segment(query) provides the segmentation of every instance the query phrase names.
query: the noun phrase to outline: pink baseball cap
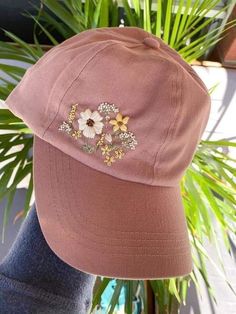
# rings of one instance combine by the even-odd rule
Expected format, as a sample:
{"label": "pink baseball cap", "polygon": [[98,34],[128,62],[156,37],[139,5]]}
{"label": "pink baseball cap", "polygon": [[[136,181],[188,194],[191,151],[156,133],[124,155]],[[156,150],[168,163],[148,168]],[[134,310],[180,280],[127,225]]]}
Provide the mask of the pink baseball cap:
{"label": "pink baseball cap", "polygon": [[33,154],[33,176],[36,208],[43,234],[49,246],[62,260],[77,269],[92,274],[114,278],[131,279],[153,279],[183,276],[189,274],[193,267],[190,244],[180,189],[180,181],[192,159],[208,120],[210,109],[210,98],[207,88],[193,69],[171,48],[159,38],[138,27],[104,27],[84,31],[68,39],[45,53],[36,63],[27,70],[19,84],[13,90],[6,100],[10,110],[30,127],[34,133]]}

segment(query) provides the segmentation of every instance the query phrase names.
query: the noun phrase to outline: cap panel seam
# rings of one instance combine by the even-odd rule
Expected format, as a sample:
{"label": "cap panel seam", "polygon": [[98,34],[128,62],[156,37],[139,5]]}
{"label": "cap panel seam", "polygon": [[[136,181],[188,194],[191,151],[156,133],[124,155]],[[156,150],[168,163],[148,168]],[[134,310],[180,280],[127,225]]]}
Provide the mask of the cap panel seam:
{"label": "cap panel seam", "polygon": [[[55,115],[49,124],[45,129],[42,135],[42,138],[44,138],[45,134],[52,124],[56,118],[60,109],[61,103],[66,94],[73,84],[80,76],[86,67],[97,55],[108,47],[119,43],[113,43],[113,42],[108,44],[104,47],[103,47],[97,51],[89,58],[78,74],[72,81],[67,88],[61,97],[61,98],[58,104],[57,111]],[[48,105],[50,105],[54,91],[57,86],[57,81],[56,81],[49,97]],[[76,59],[80,56],[76,56],[69,64],[68,67],[72,65]],[[57,80],[61,80],[61,76],[59,76]]]}
{"label": "cap panel seam", "polygon": [[[176,88],[176,95],[179,97],[177,97],[175,105],[176,105],[175,118],[174,116],[173,126],[171,130],[170,136],[170,140],[171,140],[175,137],[174,136],[178,121],[177,117],[178,117],[181,110],[183,104],[182,99],[182,90],[183,84],[182,86],[183,78],[183,74],[182,69],[181,67],[181,71],[179,67],[177,67],[177,77],[175,86]],[[168,147],[168,140],[161,153],[159,158],[159,162],[157,165],[156,171],[158,176],[158,169],[160,168],[160,164],[163,157],[163,154]],[[180,83],[179,85],[177,84]],[[181,74],[181,78],[180,76]]]}
{"label": "cap panel seam", "polygon": [[[164,49],[162,50],[171,58],[173,62],[177,63],[194,81],[203,92],[208,93],[209,93],[208,89],[206,85],[202,79],[198,76],[196,72],[191,65],[187,63],[181,55],[174,49],[168,45],[163,45],[163,43],[165,44],[162,39],[152,34],[150,34],[151,37],[158,38],[161,43],[161,45],[160,49]],[[176,61],[176,56],[179,59],[177,60]]]}
{"label": "cap panel seam", "polygon": [[[155,176],[157,176],[157,170],[162,156],[167,146],[168,140],[170,140],[175,128],[175,124],[176,124],[178,109],[177,100],[176,98],[174,102],[173,100],[174,96],[177,98],[176,96],[178,96],[178,92],[177,83],[179,79],[179,75],[180,71],[178,67],[175,63],[172,64],[175,64],[177,72],[176,71],[176,76],[175,80],[172,81],[171,96],[172,102],[175,107],[174,115],[173,120],[170,124],[168,129],[167,132],[166,137],[162,145],[156,154],[153,167],[153,176],[151,185],[152,184],[153,184],[155,180]],[[158,156],[159,157],[159,164],[158,162]]]}
{"label": "cap panel seam", "polygon": [[[179,102],[179,107],[177,104],[176,107],[177,107],[176,109],[174,122],[173,127],[171,131],[171,138],[169,139],[173,140],[174,138],[175,132],[177,127],[178,121],[177,117],[178,117],[180,112],[183,107],[182,97],[183,83],[183,72],[181,67],[181,71],[179,67],[177,68],[179,72],[181,76],[180,78],[178,74],[179,80],[176,80],[177,83],[180,82],[179,87],[176,83],[176,95],[178,95],[176,102],[176,104]],[[159,163],[157,169],[160,168],[159,164],[160,164],[163,157],[163,153],[168,147],[168,143],[166,143],[166,144],[159,159]]]}

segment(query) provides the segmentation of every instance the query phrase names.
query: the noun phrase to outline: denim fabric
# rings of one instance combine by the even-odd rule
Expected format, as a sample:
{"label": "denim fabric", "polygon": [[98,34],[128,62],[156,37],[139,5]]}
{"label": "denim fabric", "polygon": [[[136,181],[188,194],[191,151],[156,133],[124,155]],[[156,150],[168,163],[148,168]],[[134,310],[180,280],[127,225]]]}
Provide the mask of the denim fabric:
{"label": "denim fabric", "polygon": [[0,314],[35,314],[41,313],[69,314],[71,313],[86,314],[90,312],[94,284],[96,276],[81,272],[62,261],[50,248],[47,244],[41,230],[38,219],[36,209],[34,203],[22,224],[18,234],[9,252],[0,265]]}

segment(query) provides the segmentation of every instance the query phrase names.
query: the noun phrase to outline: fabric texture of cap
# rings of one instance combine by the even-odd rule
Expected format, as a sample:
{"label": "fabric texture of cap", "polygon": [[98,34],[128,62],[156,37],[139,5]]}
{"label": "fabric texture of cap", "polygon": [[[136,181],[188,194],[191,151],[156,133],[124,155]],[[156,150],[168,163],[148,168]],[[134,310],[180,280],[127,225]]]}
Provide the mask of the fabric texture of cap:
{"label": "fabric texture of cap", "polygon": [[104,27],[84,31],[66,40],[48,51],[32,66],[27,70],[19,84],[15,87],[6,100],[9,109],[26,123],[34,132],[33,155],[33,177],[36,207],[42,231],[48,244],[59,257],[72,266],[87,273],[114,278],[129,279],[152,279],[176,277],[189,274],[193,267],[186,220],[181,196],[180,183],[186,169],[191,162],[208,120],[210,109],[210,97],[206,87],[194,70],[171,48],[159,38],[137,27]]}

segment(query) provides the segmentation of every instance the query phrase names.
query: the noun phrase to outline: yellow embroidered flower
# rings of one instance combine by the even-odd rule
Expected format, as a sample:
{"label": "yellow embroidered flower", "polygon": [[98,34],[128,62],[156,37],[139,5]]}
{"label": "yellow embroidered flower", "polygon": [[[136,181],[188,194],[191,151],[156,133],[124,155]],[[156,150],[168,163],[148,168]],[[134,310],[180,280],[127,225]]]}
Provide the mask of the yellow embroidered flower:
{"label": "yellow embroidered flower", "polygon": [[115,160],[114,156],[109,156],[107,155],[104,160],[105,163],[109,166],[111,166],[112,163],[116,161]]}
{"label": "yellow embroidered flower", "polygon": [[109,123],[113,125],[113,130],[114,132],[120,129],[120,130],[125,131],[127,131],[127,127],[126,124],[128,123],[129,117],[127,116],[123,118],[121,113],[119,113],[116,115],[116,119],[112,120],[109,121]]}
{"label": "yellow embroidered flower", "polygon": [[105,154],[108,155],[109,155],[109,154],[112,149],[107,145],[103,145],[105,146],[101,147],[102,154],[105,155]]}
{"label": "yellow embroidered flower", "polygon": [[81,131],[79,130],[75,130],[71,133],[72,137],[74,137],[76,139],[82,136]]}
{"label": "yellow embroidered flower", "polygon": [[121,149],[117,149],[119,150],[115,150],[115,158],[121,159],[124,155],[124,151]]}

